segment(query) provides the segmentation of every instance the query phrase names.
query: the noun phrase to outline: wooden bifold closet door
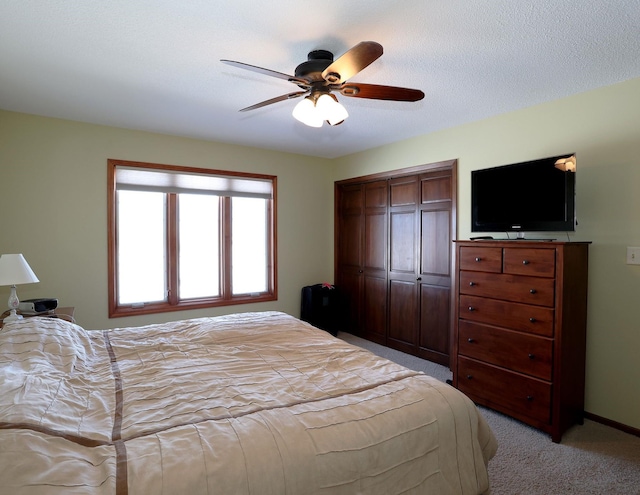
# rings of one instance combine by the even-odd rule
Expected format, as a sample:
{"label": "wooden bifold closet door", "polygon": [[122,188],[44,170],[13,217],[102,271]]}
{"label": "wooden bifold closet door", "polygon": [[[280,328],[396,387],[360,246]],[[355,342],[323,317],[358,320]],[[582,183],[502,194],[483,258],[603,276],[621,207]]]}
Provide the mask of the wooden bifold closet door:
{"label": "wooden bifold closet door", "polygon": [[345,185],[340,191],[338,229],[340,241],[336,243],[336,256],[339,268],[336,274],[336,284],[340,292],[345,310],[345,330],[381,344],[386,344],[387,299],[386,295],[387,275],[387,180]]}
{"label": "wooden bifold closet door", "polygon": [[451,335],[452,293],[452,242],[455,225],[456,160],[392,173],[387,177],[370,177],[336,183],[336,284],[343,296],[346,311],[345,330],[368,339],[448,366]]}

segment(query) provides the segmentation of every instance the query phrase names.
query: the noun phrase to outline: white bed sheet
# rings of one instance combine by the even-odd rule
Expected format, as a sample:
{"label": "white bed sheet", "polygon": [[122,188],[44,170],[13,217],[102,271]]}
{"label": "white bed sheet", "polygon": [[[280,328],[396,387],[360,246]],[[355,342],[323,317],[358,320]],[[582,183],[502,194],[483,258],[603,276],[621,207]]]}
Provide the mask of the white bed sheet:
{"label": "white bed sheet", "polygon": [[10,494],[307,494],[477,494],[489,492],[487,464],[497,449],[496,439],[472,402],[453,387],[378,357],[281,312],[260,312],[179,321],[163,324],[91,332],[62,320],[34,318],[4,326],[0,333],[0,493]]}

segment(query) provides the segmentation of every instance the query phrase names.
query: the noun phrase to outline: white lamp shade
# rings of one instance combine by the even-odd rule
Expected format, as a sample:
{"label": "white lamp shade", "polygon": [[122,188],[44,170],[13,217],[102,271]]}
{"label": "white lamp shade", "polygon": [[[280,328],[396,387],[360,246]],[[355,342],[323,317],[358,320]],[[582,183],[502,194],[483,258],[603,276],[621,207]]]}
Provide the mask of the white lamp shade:
{"label": "white lamp shade", "polygon": [[336,125],[344,121],[348,117],[348,113],[344,107],[338,101],[328,94],[322,94],[318,99],[316,103],[316,108],[323,120],[327,120],[331,126]]}
{"label": "white lamp shade", "polygon": [[294,107],[292,114],[294,118],[308,126],[315,127],[321,127],[324,120],[316,110],[313,100],[308,97],[306,97]]}
{"label": "white lamp shade", "polygon": [[343,122],[349,115],[346,109],[343,105],[336,101],[331,116],[328,120],[331,126],[337,125]]}
{"label": "white lamp shade", "polygon": [[15,285],[40,282],[25,259],[22,254],[2,254],[0,257],[0,286]]}

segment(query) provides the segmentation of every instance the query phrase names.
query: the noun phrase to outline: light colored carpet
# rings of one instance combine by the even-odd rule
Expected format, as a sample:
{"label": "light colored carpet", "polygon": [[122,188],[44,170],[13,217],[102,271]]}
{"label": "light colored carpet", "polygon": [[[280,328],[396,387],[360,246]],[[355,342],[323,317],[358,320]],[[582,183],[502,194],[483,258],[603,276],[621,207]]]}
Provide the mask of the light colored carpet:
{"label": "light colored carpet", "polygon": [[[489,464],[489,471],[492,495],[640,495],[640,438],[589,420],[582,425],[575,425],[563,435],[562,442],[558,444],[552,442],[550,436],[511,418],[483,407],[479,407],[498,440],[498,452]],[[448,368],[371,342],[341,331],[338,337],[352,344],[362,347],[411,369],[421,371],[442,381],[449,379],[453,376]]]}

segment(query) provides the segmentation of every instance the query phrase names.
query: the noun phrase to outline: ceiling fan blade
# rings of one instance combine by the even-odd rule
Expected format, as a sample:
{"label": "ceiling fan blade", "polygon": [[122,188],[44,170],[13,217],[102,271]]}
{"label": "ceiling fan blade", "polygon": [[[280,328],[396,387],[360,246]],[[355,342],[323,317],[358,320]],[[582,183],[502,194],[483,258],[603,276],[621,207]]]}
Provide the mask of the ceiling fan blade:
{"label": "ceiling fan blade", "polygon": [[221,62],[236,67],[244,69],[285,80],[292,82],[299,85],[304,85],[305,87],[309,85],[308,81],[283,73],[236,61],[221,59]]}
{"label": "ceiling fan blade", "polygon": [[391,86],[357,83],[347,83],[333,89],[338,91],[344,96],[361,98],[385,100],[414,102],[423,99],[425,95],[421,90]]}
{"label": "ceiling fan blade", "polygon": [[378,43],[371,41],[363,41],[353,47],[328,66],[322,73],[322,77],[331,84],[340,84],[345,82],[376,60],[383,54],[383,47]]}
{"label": "ceiling fan blade", "polygon": [[290,93],[283,95],[267,100],[263,101],[254,105],[244,108],[238,111],[243,112],[248,111],[256,109],[275,103],[299,97],[303,95],[308,93],[310,91],[300,91],[296,92]]}

